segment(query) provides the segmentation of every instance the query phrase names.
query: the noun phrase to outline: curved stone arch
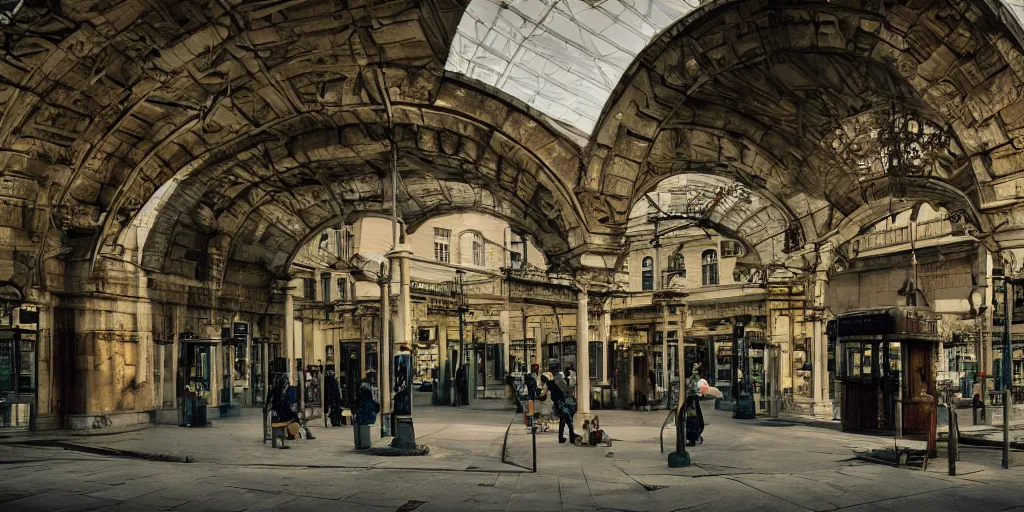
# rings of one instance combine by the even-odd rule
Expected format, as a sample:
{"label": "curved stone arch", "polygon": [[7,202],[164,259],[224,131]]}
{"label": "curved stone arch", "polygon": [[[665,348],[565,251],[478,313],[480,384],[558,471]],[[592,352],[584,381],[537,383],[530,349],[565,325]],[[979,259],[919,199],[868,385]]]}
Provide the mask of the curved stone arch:
{"label": "curved stone arch", "polygon": [[[371,158],[389,153],[389,145],[383,139],[366,136],[366,126],[361,124],[330,128],[326,132],[322,129],[313,129],[303,134],[293,134],[285,142],[268,149],[274,140],[268,137],[243,141],[234,157],[231,152],[221,152],[214,157],[204,156],[204,160],[190,162],[176,178],[183,184],[179,193],[188,186],[208,189],[213,188],[219,175],[239,163],[266,157],[269,161],[273,161],[273,154],[267,157],[263,154],[283,151],[283,145],[291,148],[281,154],[292,161],[287,172],[308,166],[330,164],[340,151],[348,151],[351,158],[351,149],[345,145],[345,130],[356,130],[356,138],[361,137],[362,151]],[[451,159],[460,165],[474,165],[473,156],[482,153],[491,153],[491,161],[483,163],[505,173],[512,168],[523,174],[527,166],[533,167],[536,179],[529,184],[532,188],[520,186],[521,181],[505,184],[503,189],[516,201],[521,201],[520,210],[526,212],[532,201],[537,201],[536,192],[553,196],[551,189],[558,189],[549,178],[545,177],[543,164],[533,160],[528,152],[521,151],[506,138],[498,140],[484,138],[484,143],[491,142],[488,147],[467,148],[473,143],[459,145],[456,139],[448,152],[438,147],[422,148],[424,130],[431,132],[426,136],[431,139],[443,138],[443,134],[469,134],[479,130],[479,125],[456,119],[452,113],[439,113],[448,122],[436,124],[404,122],[398,125],[400,133],[406,136],[398,141],[402,155],[434,151],[430,155]],[[575,224],[570,212],[565,212],[563,207],[571,202],[557,199],[551,205],[556,215],[571,215],[560,217],[564,227],[559,228],[569,236],[575,236],[570,230]],[[542,234],[543,223],[538,223],[538,227],[530,226],[525,230],[532,233],[543,245],[552,238]],[[548,243],[544,250],[550,255],[566,251],[570,245],[562,241],[556,249]],[[428,109],[416,109],[424,118],[436,114]],[[433,171],[444,173],[443,169],[434,167]],[[398,110],[409,107],[398,105]],[[481,181],[481,176],[476,176],[475,181]],[[404,120],[412,118],[396,116]],[[249,216],[257,209],[251,209]]]}
{"label": "curved stone arch", "polygon": [[[964,167],[949,181],[965,189],[977,188],[975,207],[984,211],[1003,206],[992,199],[1020,200],[1019,194],[1006,187],[997,190],[992,183],[1000,172],[1014,174],[1011,162],[1020,155],[1010,142],[1021,129],[1024,107],[1018,84],[1024,81],[1024,60],[1018,39],[1003,36],[1004,21],[994,16],[986,5],[968,4],[964,13],[947,4],[930,4],[917,13],[904,7],[883,13],[867,11],[851,2],[814,3],[804,2],[769,3],[758,0],[722,1],[702,7],[660,35],[631,66],[604,111],[595,136],[587,150],[591,157],[589,186],[600,183],[618,155],[639,155],[629,169],[636,174],[643,173],[654,141],[685,99],[724,71],[786,52],[812,52],[851,55],[887,66],[917,91],[922,101],[951,127],[966,155]],[[711,29],[726,15],[731,23],[724,32]],[[973,68],[972,82],[964,82],[959,72]],[[855,199],[842,207],[850,214],[860,202]],[[1003,93],[987,97],[986,88]],[[668,98],[657,105],[653,101],[658,95]],[[991,123],[998,123],[1002,129],[994,130]],[[942,75],[934,67],[944,65]]]}
{"label": "curved stone arch", "polygon": [[[694,223],[695,227],[714,230],[723,236],[735,240],[744,246],[745,253],[756,258],[758,264],[765,265],[781,262],[787,236],[795,225],[801,238],[805,237],[802,222],[785,203],[769,190],[747,185],[726,173],[699,170],[677,173],[645,185],[640,191],[642,197],[654,191],[676,195],[672,190],[661,191],[657,188],[672,178],[681,177],[687,179],[686,190],[700,190],[688,203],[696,205],[699,198],[704,197],[708,186],[715,187],[723,193],[731,187],[735,187],[738,197],[731,198],[723,195],[717,199],[707,198],[712,204],[707,212],[698,211]],[[691,188],[688,177],[694,177],[699,184]],[[638,199],[630,210],[634,211],[642,199]],[[753,226],[747,226],[756,220],[760,224]],[[621,264],[621,258],[616,264],[617,269]],[[771,246],[764,246],[771,241]]]}
{"label": "curved stone arch", "polygon": [[[915,209],[925,203],[941,207],[951,214],[958,213],[963,216],[964,222],[980,230],[984,230],[987,220],[963,192],[937,180],[923,180],[909,184],[907,192],[906,202],[911,203]],[[856,211],[845,218],[833,231],[814,241],[815,244],[830,242],[837,248],[842,248],[866,229],[890,215],[891,203],[887,198],[878,198],[867,202]],[[981,241],[991,249],[996,249],[996,244],[987,238]]]}

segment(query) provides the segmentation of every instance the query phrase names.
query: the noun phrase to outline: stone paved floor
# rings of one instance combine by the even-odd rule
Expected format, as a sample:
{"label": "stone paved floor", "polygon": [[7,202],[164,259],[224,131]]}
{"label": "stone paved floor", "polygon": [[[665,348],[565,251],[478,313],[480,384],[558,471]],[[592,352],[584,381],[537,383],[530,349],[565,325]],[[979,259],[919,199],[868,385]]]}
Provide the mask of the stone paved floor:
{"label": "stone paved floor", "polygon": [[[581,448],[558,444],[554,432],[537,436],[538,473],[500,462],[503,433],[514,415],[491,404],[471,409],[418,408],[416,428],[421,442],[432,446],[431,456],[412,458],[372,457],[352,452],[351,429],[316,429],[317,440],[292,442],[293,449],[275,451],[261,442],[255,413],[219,421],[207,430],[157,426],[140,432],[66,440],[80,446],[189,456],[193,463],[171,463],[101,455],[56,447],[0,444],[0,510],[260,510],[447,511],[456,510],[545,511],[550,510],[665,511],[689,509],[740,510],[997,510],[1024,509],[1024,467],[999,470],[999,450],[965,446],[957,477],[946,476],[944,453],[925,471],[893,468],[854,460],[854,450],[891,446],[891,439],[761,421],[738,421],[721,412],[708,411],[705,444],[692,448],[693,467],[670,470],[659,450],[658,433],[665,414],[622,411],[599,412],[603,427],[614,439],[613,447]],[[530,467],[530,437],[517,421],[512,427],[506,452],[513,463]]]}

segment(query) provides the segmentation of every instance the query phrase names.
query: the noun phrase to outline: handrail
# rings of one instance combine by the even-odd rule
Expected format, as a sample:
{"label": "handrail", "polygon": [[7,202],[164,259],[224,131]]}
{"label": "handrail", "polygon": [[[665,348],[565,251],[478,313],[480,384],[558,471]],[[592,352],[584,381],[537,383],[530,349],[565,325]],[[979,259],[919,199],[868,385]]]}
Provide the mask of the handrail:
{"label": "handrail", "polygon": [[[854,253],[894,246],[911,242],[910,226],[899,226],[893,228],[865,233],[856,237],[851,241]],[[920,241],[940,238],[952,234],[952,223],[948,217],[926,221],[916,224],[916,233],[914,239]]]}
{"label": "handrail", "polygon": [[659,437],[661,453],[664,453],[664,430],[668,423],[674,416],[676,412],[674,408],[669,410],[669,413],[662,425],[662,426],[659,432]]}

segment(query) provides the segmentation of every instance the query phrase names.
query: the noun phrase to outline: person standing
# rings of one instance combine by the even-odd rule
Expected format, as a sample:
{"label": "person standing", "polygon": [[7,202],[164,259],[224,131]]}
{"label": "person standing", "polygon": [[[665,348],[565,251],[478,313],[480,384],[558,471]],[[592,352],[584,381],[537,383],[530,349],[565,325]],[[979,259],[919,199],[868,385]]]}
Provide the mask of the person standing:
{"label": "person standing", "polygon": [[456,373],[456,383],[457,403],[454,405],[461,406],[466,405],[467,401],[466,399],[468,394],[467,383],[467,374],[465,365],[460,365]]}
{"label": "person standing", "polygon": [[700,374],[700,366],[694,363],[693,370],[687,378],[684,388],[685,398],[684,406],[685,428],[685,435],[687,443],[692,446],[702,440],[702,433],[704,429],[704,420],[701,407],[700,400],[702,394],[701,387],[702,378]]}
{"label": "person standing", "polygon": [[337,379],[335,375],[335,370],[333,365],[328,365],[324,382],[324,413],[329,417],[331,426],[340,426],[341,420],[341,403],[342,401],[340,387]]}
{"label": "person standing", "polygon": [[575,444],[576,436],[573,423],[573,416],[576,411],[576,402],[571,398],[566,396],[565,390],[557,384],[555,379],[549,379],[547,375],[542,375],[541,380],[546,387],[553,403],[554,412],[559,418],[559,443],[565,443],[566,439],[564,433],[565,427],[568,426],[569,432],[569,441]]}

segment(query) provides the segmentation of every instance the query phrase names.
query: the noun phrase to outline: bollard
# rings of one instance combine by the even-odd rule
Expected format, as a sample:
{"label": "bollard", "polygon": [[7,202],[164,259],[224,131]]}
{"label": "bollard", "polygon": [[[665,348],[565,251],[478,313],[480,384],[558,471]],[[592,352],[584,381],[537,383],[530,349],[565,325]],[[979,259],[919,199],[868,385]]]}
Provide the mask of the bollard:
{"label": "bollard", "polygon": [[[986,407],[982,399],[980,394],[975,394],[972,400],[972,420],[974,425],[977,425],[986,423]],[[980,411],[980,417],[978,416]]]}
{"label": "bollard", "polygon": [[532,473],[537,473],[537,459],[536,438],[536,434],[537,428],[535,424],[531,429],[532,439]]}
{"label": "bollard", "polygon": [[937,458],[937,406],[932,409],[930,416],[930,422],[927,440],[926,453],[926,458]]}
{"label": "bollard", "polygon": [[948,430],[949,432],[947,454],[949,467],[949,476],[956,476],[956,462],[958,459],[958,436],[957,415],[955,409],[951,408],[949,413]]}

